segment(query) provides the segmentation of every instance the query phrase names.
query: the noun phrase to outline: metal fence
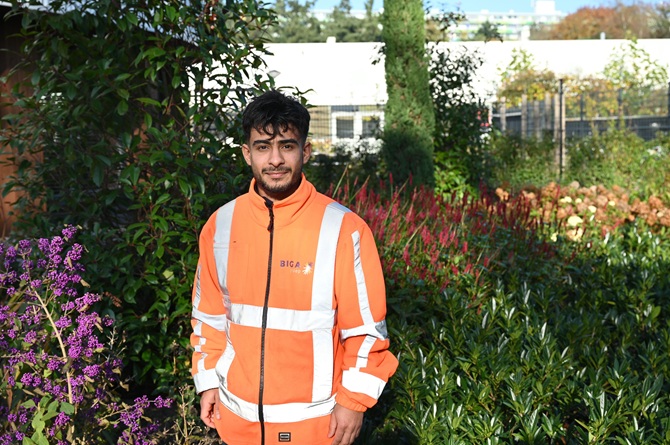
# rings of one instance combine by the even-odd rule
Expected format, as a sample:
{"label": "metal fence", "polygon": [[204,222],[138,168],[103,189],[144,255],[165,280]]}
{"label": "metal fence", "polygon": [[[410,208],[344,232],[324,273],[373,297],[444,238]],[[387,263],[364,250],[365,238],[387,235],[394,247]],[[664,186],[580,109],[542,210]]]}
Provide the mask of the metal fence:
{"label": "metal fence", "polygon": [[[664,90],[618,90],[583,92],[564,89],[561,82],[558,94],[547,94],[540,100],[530,100],[522,94],[517,104],[500,101],[493,104],[490,113],[492,127],[508,134],[516,134],[526,138],[551,136],[559,146],[567,138],[581,138],[613,128],[631,130],[647,141],[654,138],[661,132],[670,132],[670,85]],[[377,140],[384,125],[384,103],[383,104],[353,105],[314,106],[309,109],[311,117],[311,141],[316,151],[329,153],[333,145],[364,140]]]}
{"label": "metal fence", "polygon": [[317,106],[309,108],[311,119],[311,132],[310,137],[315,150],[322,152],[328,152],[333,145],[340,143],[349,143],[361,140],[372,140],[377,139],[384,124],[384,104],[374,104],[372,105],[351,105]]}
{"label": "metal fence", "polygon": [[491,115],[493,127],[509,134],[516,134],[522,137],[541,137],[548,134],[555,138],[578,138],[605,131],[612,128],[627,129],[634,132],[646,141],[655,138],[659,132],[670,132],[670,88],[659,90],[626,90],[622,89],[606,91],[582,92],[574,92],[564,89],[560,83],[559,93],[552,95],[548,94],[541,100],[529,100],[522,94],[519,103],[511,107],[506,101],[494,102]]}

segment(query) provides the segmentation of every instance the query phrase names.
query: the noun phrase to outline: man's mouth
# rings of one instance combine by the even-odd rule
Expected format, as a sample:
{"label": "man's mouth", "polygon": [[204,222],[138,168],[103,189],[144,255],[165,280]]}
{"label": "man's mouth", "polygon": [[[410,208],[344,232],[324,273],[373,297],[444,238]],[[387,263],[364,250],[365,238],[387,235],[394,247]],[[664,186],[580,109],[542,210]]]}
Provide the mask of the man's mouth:
{"label": "man's mouth", "polygon": [[263,173],[273,178],[280,178],[289,173],[290,173],[290,170],[276,170],[264,169]]}

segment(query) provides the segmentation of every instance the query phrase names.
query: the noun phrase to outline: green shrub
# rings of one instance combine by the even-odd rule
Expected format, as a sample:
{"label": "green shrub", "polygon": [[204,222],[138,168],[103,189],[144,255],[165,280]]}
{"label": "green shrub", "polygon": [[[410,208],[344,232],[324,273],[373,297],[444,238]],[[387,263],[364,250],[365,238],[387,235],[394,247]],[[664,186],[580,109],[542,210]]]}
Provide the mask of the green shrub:
{"label": "green shrub", "polygon": [[495,131],[491,133],[488,149],[488,158],[490,162],[490,170],[487,176],[481,179],[492,187],[501,186],[507,190],[517,191],[529,185],[543,185],[558,179],[555,163],[555,145],[549,136],[539,140],[532,138],[522,138],[516,135],[506,135]]}
{"label": "green shrub", "polygon": [[567,157],[567,166],[560,179],[555,164],[555,144],[549,135],[542,139],[527,138],[523,139],[515,135],[504,135],[497,132],[493,133],[487,150],[490,168],[488,175],[482,178],[488,184],[493,187],[501,186],[506,189],[514,192],[528,186],[542,186],[554,181],[562,185],[567,185],[575,181],[584,186],[600,185],[610,189],[617,186],[627,190],[632,196],[645,199],[652,195],[664,197],[666,202],[670,202],[670,137],[666,134],[660,133],[656,139],[645,141],[632,132],[621,130],[611,129],[605,132],[587,137],[566,141]]}
{"label": "green shrub", "polygon": [[361,443],[417,444],[548,443],[668,443],[670,360],[670,303],[666,302],[670,284],[666,271],[670,263],[670,238],[666,232],[655,234],[631,223],[604,239],[594,237],[575,242],[562,235],[550,242],[550,234],[566,230],[560,224],[536,226],[524,199],[513,199],[506,204],[483,196],[443,199],[419,191],[404,199],[400,193],[377,195],[363,188],[355,192],[343,190],[339,196],[368,221],[377,237],[387,280],[390,333],[393,351],[400,357],[400,366],[379,406],[371,411]]}
{"label": "green shrub", "polygon": [[668,173],[670,166],[670,138],[666,135],[651,141],[645,141],[632,132],[621,130],[611,129],[605,132],[588,137],[571,141],[567,146],[568,150],[569,162],[565,177],[567,181],[575,180],[582,184],[602,184],[608,187],[616,185],[625,188],[634,195],[644,198],[654,194],[659,195],[670,189],[670,177]]}
{"label": "green shrub", "polygon": [[332,153],[313,153],[311,159],[303,168],[306,176],[320,192],[325,193],[334,188],[339,188],[343,182],[351,184],[369,182],[369,184],[376,184],[383,169],[380,163],[380,156],[378,144],[374,141],[362,139],[351,143],[344,142],[333,144]]}
{"label": "green shrub", "polygon": [[112,330],[113,319],[94,310],[102,296],[87,292],[88,285],[81,277],[85,269],[81,261],[83,246],[71,241],[77,229],[66,226],[58,236],[36,240],[21,240],[15,245],[0,243],[0,346],[3,352],[0,356],[0,368],[4,377],[0,382],[0,443],[45,444],[52,443],[65,444],[148,443],[160,427],[147,416],[148,412],[170,408],[172,401],[159,396],[152,400],[143,395],[130,402],[121,389],[126,385],[119,377],[122,362],[118,355],[122,348],[116,330]]}
{"label": "green shrub", "polygon": [[42,236],[65,222],[81,226],[81,240],[89,249],[84,258],[93,288],[114,313],[128,343],[126,354],[135,382],[156,385],[167,391],[188,379],[190,352],[187,348],[193,276],[197,260],[198,231],[212,211],[242,190],[247,180],[235,141],[242,139],[238,114],[255,88],[266,89],[270,85],[261,77],[248,79],[249,69],[262,66],[263,31],[274,17],[256,1],[220,2],[74,1],[50,1],[47,8],[25,9],[16,1],[12,13],[23,14],[24,56],[34,63],[23,66],[32,73],[26,95],[14,92],[20,112],[7,120],[11,125],[0,135],[13,151],[18,172],[5,188],[27,192],[14,206],[20,218],[14,229],[18,235]]}
{"label": "green shrub", "polygon": [[[449,194],[454,191],[461,193],[476,191],[487,166],[486,148],[488,125],[488,109],[480,98],[470,87],[483,60],[479,51],[470,52],[465,49],[453,50],[443,46],[433,45],[428,47],[431,93],[435,117],[434,152],[436,193]],[[443,20],[451,24],[456,18],[452,14],[448,14]]]}

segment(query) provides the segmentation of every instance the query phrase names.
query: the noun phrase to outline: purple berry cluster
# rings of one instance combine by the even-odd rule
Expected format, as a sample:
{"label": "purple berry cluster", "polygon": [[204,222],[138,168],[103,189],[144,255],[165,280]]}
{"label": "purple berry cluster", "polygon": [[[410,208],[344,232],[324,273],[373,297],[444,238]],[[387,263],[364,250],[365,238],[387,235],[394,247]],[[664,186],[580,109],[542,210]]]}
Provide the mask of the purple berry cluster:
{"label": "purple berry cluster", "polygon": [[129,401],[122,400],[118,393],[122,361],[106,343],[114,344],[113,318],[96,312],[95,307],[102,297],[84,290],[88,286],[81,278],[85,267],[80,263],[84,247],[72,241],[78,229],[68,226],[52,239],[22,240],[14,245],[0,244],[0,371],[4,377],[0,381],[0,445],[21,443],[28,437],[30,443],[52,443],[60,445],[72,443],[108,443],[111,437],[119,444],[153,444],[152,438],[159,426],[147,421],[147,410],[169,408],[172,402],[160,396],[152,400],[145,396]]}

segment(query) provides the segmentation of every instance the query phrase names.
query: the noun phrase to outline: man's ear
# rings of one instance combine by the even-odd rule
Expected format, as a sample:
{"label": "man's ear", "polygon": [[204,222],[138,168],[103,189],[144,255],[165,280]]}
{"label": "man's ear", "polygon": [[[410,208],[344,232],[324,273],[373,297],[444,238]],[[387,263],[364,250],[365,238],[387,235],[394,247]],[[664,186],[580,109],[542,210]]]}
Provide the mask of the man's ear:
{"label": "man's ear", "polygon": [[306,142],[303,146],[303,164],[308,162],[311,156],[312,151],[312,147],[311,142]]}
{"label": "man's ear", "polygon": [[246,162],[250,167],[251,164],[251,154],[249,146],[247,144],[243,144],[242,147],[242,153]]}

